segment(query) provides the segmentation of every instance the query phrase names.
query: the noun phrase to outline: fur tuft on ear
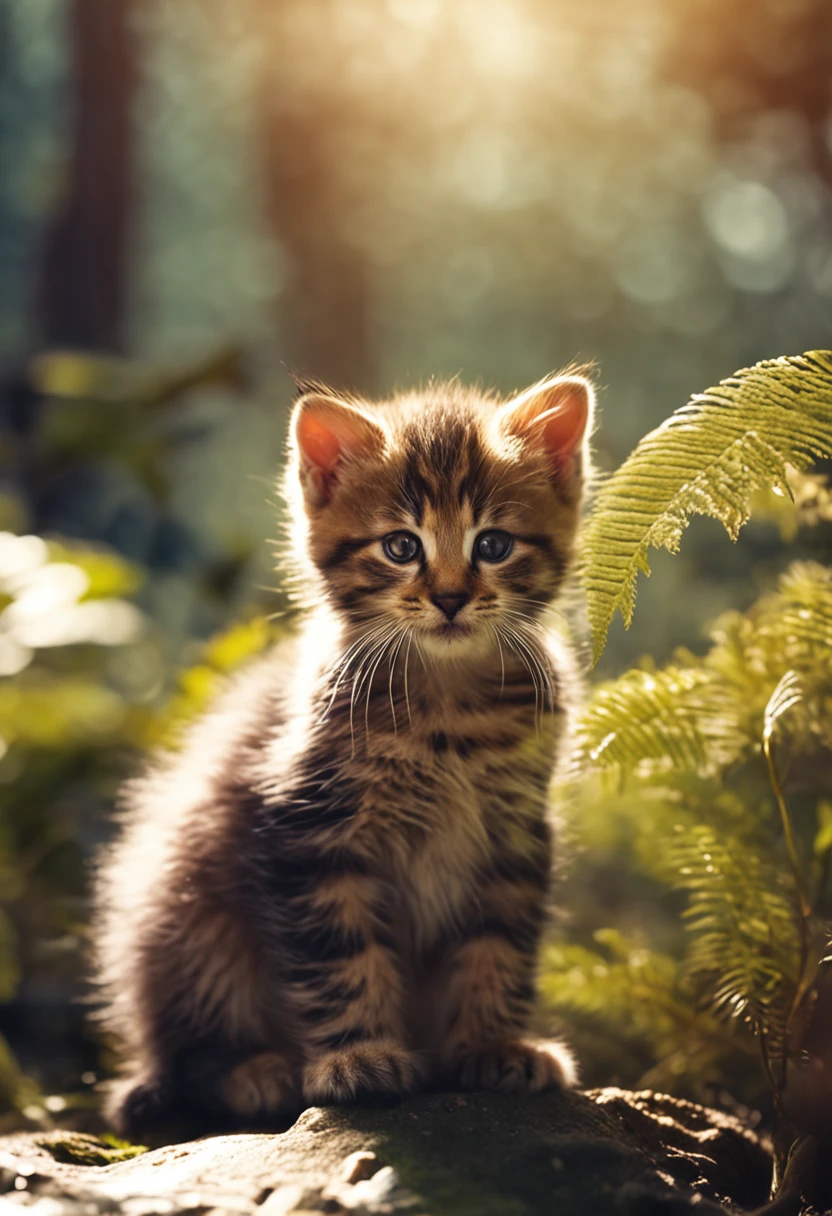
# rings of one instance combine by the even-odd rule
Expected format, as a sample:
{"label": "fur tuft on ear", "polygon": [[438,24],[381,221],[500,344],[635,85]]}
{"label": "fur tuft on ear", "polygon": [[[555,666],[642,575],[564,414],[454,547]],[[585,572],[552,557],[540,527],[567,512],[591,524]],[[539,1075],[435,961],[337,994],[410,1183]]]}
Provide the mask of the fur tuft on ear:
{"label": "fur tuft on ear", "polygon": [[524,443],[542,450],[549,460],[553,473],[561,474],[572,469],[590,432],[595,402],[594,390],[589,380],[582,376],[569,374],[551,378],[536,385],[502,407],[497,416],[498,427],[505,434],[513,435]]}
{"label": "fur tuft on ear", "polygon": [[298,461],[300,478],[307,501],[320,506],[329,501],[345,465],[365,457],[380,454],[386,446],[386,435],[382,427],[357,407],[325,394],[315,392],[302,397],[295,406],[292,419],[292,432]]}

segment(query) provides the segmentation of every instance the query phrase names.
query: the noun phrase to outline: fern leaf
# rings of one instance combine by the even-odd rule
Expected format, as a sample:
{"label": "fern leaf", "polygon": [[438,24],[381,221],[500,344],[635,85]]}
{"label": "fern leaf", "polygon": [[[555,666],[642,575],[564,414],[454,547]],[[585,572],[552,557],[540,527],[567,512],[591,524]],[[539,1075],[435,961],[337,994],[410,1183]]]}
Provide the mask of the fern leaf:
{"label": "fern leaf", "polygon": [[615,766],[630,770],[647,761],[654,767],[708,771],[730,762],[742,747],[743,740],[726,709],[723,683],[715,674],[703,667],[672,665],[657,671],[631,670],[617,680],[598,685],[579,720],[576,731],[575,763],[581,768],[609,768]]}
{"label": "fern leaf", "polygon": [[677,1018],[690,1018],[689,1010],[679,994],[679,964],[668,955],[648,949],[642,942],[629,939],[614,929],[599,930],[593,935],[598,948],[590,949],[576,944],[552,943],[544,948],[540,981],[543,1004],[554,1012],[597,1018],[605,1025],[626,1030],[629,1034],[664,1040],[675,1034]]}
{"label": "fern leaf", "polygon": [[[733,1028],[704,1008],[695,1008],[677,960],[611,928],[594,932],[595,948],[563,943],[550,943],[543,952],[540,987],[543,1008],[559,1017],[568,1016],[571,1034],[602,1057],[611,1047],[616,1061],[626,1060],[625,1071],[642,1056],[642,1064],[650,1064],[648,1072],[635,1081],[636,1088],[655,1086],[670,1092],[684,1078],[695,1086],[708,1076],[721,1075],[718,1060],[750,1046]],[[646,1046],[647,1060],[641,1055]]]}
{"label": "fern leaf", "polygon": [[776,591],[761,598],[747,613],[728,612],[718,619],[711,634],[714,644],[704,663],[724,683],[726,700],[735,706],[737,728],[754,746],[766,728],[767,705],[773,690],[790,670],[799,682],[801,698],[789,702],[788,735],[797,751],[809,754],[832,748],[832,724],[828,710],[832,693],[832,570],[811,562],[794,563],[780,578]]}
{"label": "fern leaf", "polygon": [[744,848],[729,848],[722,836],[705,824],[680,830],[669,853],[668,876],[675,886],[687,890],[689,903],[684,915],[692,937],[686,965],[688,974],[716,1016],[739,1017],[765,1037],[773,1057],[781,1053],[784,1046],[788,1015],[798,981],[800,950],[800,932],[797,906],[782,868]]}
{"label": "fern leaf", "polygon": [[778,721],[782,716],[801,701],[802,697],[801,685],[797,674],[792,670],[788,670],[777,685],[765,708],[763,737],[766,742],[772,738]]}
{"label": "fern leaf", "polygon": [[711,635],[713,647],[703,659],[681,650],[665,669],[631,670],[615,680],[597,685],[577,722],[573,757],[577,771],[616,769],[643,777],[672,770],[708,775],[760,752],[760,738],[771,732],[780,716],[789,710],[788,735],[796,752],[817,752],[819,747],[832,750],[832,729],[828,709],[832,691],[832,571],[812,562],[795,563],[781,576],[777,590],[763,597],[745,613],[727,612],[717,622]]}
{"label": "fern leaf", "polygon": [[772,487],[790,496],[786,464],[803,471],[817,458],[832,456],[832,351],[821,351],[763,362],[738,372],[678,410],[661,426],[646,436],[617,472],[601,486],[583,537],[583,568],[596,661],[603,650],[610,623],[617,609],[627,625],[631,622],[638,571],[649,574],[648,550],[660,546],[675,553],[692,514],[705,514],[720,520],[734,540],[748,518],[753,493]]}

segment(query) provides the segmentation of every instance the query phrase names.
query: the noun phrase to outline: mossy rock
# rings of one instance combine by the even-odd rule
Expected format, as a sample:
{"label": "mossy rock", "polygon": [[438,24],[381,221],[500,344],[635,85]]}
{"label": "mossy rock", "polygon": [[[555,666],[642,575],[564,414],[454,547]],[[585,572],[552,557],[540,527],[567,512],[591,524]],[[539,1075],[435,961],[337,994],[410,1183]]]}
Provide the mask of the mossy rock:
{"label": "mossy rock", "polygon": [[730,1116],[659,1095],[608,1089],[524,1097],[490,1094],[418,1096],[394,1106],[309,1109],[289,1131],[210,1136],[145,1152],[83,1135],[59,1133],[0,1137],[0,1175],[7,1190],[15,1189],[15,1170],[34,1201],[40,1192],[66,1201],[69,1214],[78,1200],[104,1214],[131,1200],[164,1199],[164,1210],[172,1215],[199,1210],[284,1216],[291,1212],[409,1213],[413,1216],[637,1216],[650,1210],[666,1216],[689,1210],[698,1214],[752,1210],[765,1202],[771,1177],[771,1158],[755,1135]]}
{"label": "mossy rock", "polygon": [[48,1137],[37,1141],[56,1161],[64,1164],[82,1166],[107,1166],[134,1158],[148,1151],[145,1146],[139,1146],[111,1137],[102,1138],[78,1133],[54,1133]]}

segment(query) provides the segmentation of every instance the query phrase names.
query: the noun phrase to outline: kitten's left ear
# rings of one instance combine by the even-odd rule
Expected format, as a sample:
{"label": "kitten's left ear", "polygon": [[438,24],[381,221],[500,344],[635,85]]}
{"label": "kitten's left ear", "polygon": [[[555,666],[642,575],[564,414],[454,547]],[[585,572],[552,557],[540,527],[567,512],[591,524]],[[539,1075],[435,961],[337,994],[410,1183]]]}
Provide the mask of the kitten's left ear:
{"label": "kitten's left ear", "polygon": [[292,426],[301,482],[307,501],[319,507],[330,500],[345,467],[366,457],[379,454],[384,450],[386,437],[382,427],[361,410],[332,396],[313,391],[302,397],[294,408]]}
{"label": "kitten's left ear", "polygon": [[565,375],[552,378],[532,387],[499,410],[496,421],[501,432],[519,438],[524,444],[542,451],[548,459],[553,474],[559,476],[579,469],[581,455],[590,431],[596,397],[591,383],[581,375]]}

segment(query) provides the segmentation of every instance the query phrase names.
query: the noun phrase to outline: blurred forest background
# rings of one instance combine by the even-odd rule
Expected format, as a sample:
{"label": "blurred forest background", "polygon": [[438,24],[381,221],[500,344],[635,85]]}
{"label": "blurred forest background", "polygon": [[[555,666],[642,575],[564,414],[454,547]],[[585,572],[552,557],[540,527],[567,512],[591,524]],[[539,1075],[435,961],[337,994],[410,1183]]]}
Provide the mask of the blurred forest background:
{"label": "blurred forest background", "polygon": [[[511,391],[576,358],[597,362],[602,408],[598,464],[613,469],[639,438],[695,392],[758,359],[832,344],[832,4],[812,0],[378,0],[0,0],[0,1001],[0,1030],[17,1060],[0,1045],[0,1102],[43,1122],[90,1090],[106,1061],[81,1022],[86,860],[106,833],[118,783],[174,720],[201,705],[222,673],[267,642],[265,617],[288,607],[270,541],[280,533],[275,491],[295,370],[369,395],[454,373]],[[795,557],[829,559],[829,527],[802,532],[788,545],[774,524],[753,523],[735,548],[713,521],[698,521],[678,559],[658,558],[629,634],[616,626],[600,674],[613,675],[646,652],[663,662],[678,644],[703,653],[706,627],[725,609],[747,607]],[[651,1061],[602,1057],[595,1080],[636,1081]],[[603,867],[568,929],[609,881]]]}

